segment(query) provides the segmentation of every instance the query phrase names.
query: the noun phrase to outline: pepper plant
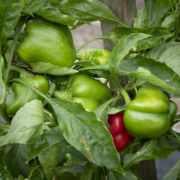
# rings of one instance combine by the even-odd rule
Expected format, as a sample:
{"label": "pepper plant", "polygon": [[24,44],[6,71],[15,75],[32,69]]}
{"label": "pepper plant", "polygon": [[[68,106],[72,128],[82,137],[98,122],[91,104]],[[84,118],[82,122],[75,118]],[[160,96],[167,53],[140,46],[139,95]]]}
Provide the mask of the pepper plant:
{"label": "pepper plant", "polygon": [[[177,123],[180,119],[177,114],[177,105],[169,98],[180,98],[180,57],[179,53],[180,45],[180,0],[145,0],[145,6],[137,13],[133,28],[129,27],[115,16],[108,7],[98,0],[69,0],[65,3],[61,0],[16,0],[12,1],[6,0],[0,0],[0,115],[7,122],[0,125],[0,180],[59,180],[86,180],[140,180],[141,178],[138,172],[140,161],[154,159],[163,159],[168,157],[175,151],[180,149],[180,134],[173,130],[173,125]],[[98,20],[121,25],[105,35],[89,41],[76,51],[71,32],[82,25]],[[107,40],[113,42],[115,47],[112,51],[92,48],[84,52],[79,51],[84,47],[95,40]],[[163,180],[179,180],[180,167],[179,162],[164,176]],[[124,86],[118,80],[119,76],[127,76],[129,80],[128,84]],[[120,106],[119,101],[125,99],[125,104]],[[99,78],[105,78],[105,83],[100,82]]]}

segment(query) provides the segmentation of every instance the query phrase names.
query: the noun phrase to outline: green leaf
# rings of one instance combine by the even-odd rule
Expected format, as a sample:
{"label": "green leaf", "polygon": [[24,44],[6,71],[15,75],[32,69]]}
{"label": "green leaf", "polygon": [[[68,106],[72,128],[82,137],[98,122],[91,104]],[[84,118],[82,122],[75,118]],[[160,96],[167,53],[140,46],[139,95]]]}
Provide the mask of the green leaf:
{"label": "green leaf", "polygon": [[152,58],[160,62],[164,62],[167,66],[171,67],[179,76],[180,74],[180,65],[179,60],[180,56],[179,52],[180,44],[179,42],[168,42],[170,43],[166,43],[153,48],[154,49],[151,49],[147,55],[147,57]]}
{"label": "green leaf", "polygon": [[12,121],[10,128],[8,132],[5,136],[1,136],[0,139],[0,146],[2,146],[8,144],[17,143],[24,144],[31,143],[37,140],[39,137],[44,131],[45,130],[49,130],[49,129],[44,122],[42,102],[38,100],[34,100],[30,102],[25,104],[16,114]]}
{"label": "green leaf", "polygon": [[4,150],[2,149],[0,149],[0,166],[4,166],[3,167],[5,166],[4,157]]}
{"label": "green leaf", "polygon": [[2,104],[4,100],[5,94],[5,87],[2,76],[3,76],[4,62],[4,60],[2,56],[0,54],[0,104]]}
{"label": "green leaf", "polygon": [[119,106],[117,107],[111,108],[106,111],[107,114],[115,114],[119,112],[125,111],[127,108],[127,106]]}
{"label": "green leaf", "polygon": [[180,144],[177,142],[176,142],[168,137],[164,136],[163,136],[159,138],[159,143],[162,148],[167,149],[178,149],[180,146]]}
{"label": "green leaf", "polygon": [[40,174],[40,168],[39,170],[40,166],[37,166],[37,163],[35,158],[34,161],[31,167],[31,171],[29,175],[28,180],[42,180],[41,174],[42,172]]}
{"label": "green leaf", "polygon": [[87,159],[82,153],[71,146],[71,149],[69,151],[71,161],[70,159],[69,163],[79,165],[83,165],[87,163],[89,161]]}
{"label": "green leaf", "polygon": [[54,127],[56,128],[53,128],[49,131],[46,132],[42,135],[40,137],[36,143],[30,145],[29,149],[28,150],[27,157],[28,161],[29,161],[34,158],[41,154],[41,153],[55,144],[59,143],[63,141],[64,141],[64,136],[63,138],[62,132],[61,132],[59,127]]}
{"label": "green leaf", "polygon": [[21,175],[16,179],[19,180],[25,180],[23,176]]}
{"label": "green leaf", "polygon": [[145,3],[148,14],[148,26],[151,26],[154,21],[154,20],[163,15],[164,15],[164,14],[170,7],[170,5],[169,0],[145,0]]}
{"label": "green leaf", "polygon": [[78,71],[70,68],[57,66],[49,63],[39,62],[35,63],[31,63],[30,65],[33,69],[36,72],[44,74],[57,75],[61,76],[65,75],[69,75],[78,73]]}
{"label": "green leaf", "polygon": [[27,178],[29,173],[29,168],[27,164],[25,162],[27,161],[26,154],[27,156],[28,145],[12,144],[13,145],[8,145],[5,149],[5,154],[4,159],[6,166],[7,170],[9,171],[12,176],[12,177],[17,178],[20,174]]}
{"label": "green leaf", "polygon": [[72,16],[68,15],[62,13],[60,9],[61,9],[61,4],[58,2],[51,0],[37,0],[39,1],[33,0],[26,0],[26,5],[24,11],[24,12],[33,15],[31,14],[36,14],[48,20],[53,22],[58,23],[65,25],[73,26],[76,20],[77,19]]}
{"label": "green leaf", "polygon": [[58,143],[58,159],[57,163],[60,163],[64,158],[68,152],[71,152],[69,151],[73,148],[72,147],[69,143],[66,143],[68,142],[64,140]]}
{"label": "green leaf", "polygon": [[[24,0],[12,0],[14,1],[8,0],[1,0],[0,3],[1,10],[0,15],[0,36],[9,34],[10,33],[13,31],[21,15],[21,12],[24,6]],[[0,37],[0,41],[1,43],[1,39]]]}
{"label": "green leaf", "polygon": [[92,180],[93,174],[94,165],[93,167],[91,164],[87,164],[87,165],[80,179],[81,180]]}
{"label": "green leaf", "polygon": [[118,68],[119,64],[122,60],[129,52],[130,50],[134,50],[134,52],[137,48],[137,42],[143,39],[148,38],[150,35],[145,34],[141,33],[133,33],[135,34],[131,34],[128,36],[124,36],[124,37],[120,39],[118,43],[110,54],[108,60],[108,62],[110,70],[111,73],[115,80],[119,74]]}
{"label": "green leaf", "polygon": [[3,180],[13,180],[13,178],[12,177],[6,169],[0,165],[0,179]]}
{"label": "green leaf", "polygon": [[73,16],[78,19],[82,21],[104,21],[117,24],[120,24],[124,26],[128,26],[125,23],[118,19],[106,5],[101,2],[97,0],[80,0],[82,1],[76,0],[68,0],[68,2],[63,4],[61,9],[62,13],[67,14]]}
{"label": "green leaf", "polygon": [[124,166],[122,166],[126,169],[135,164],[143,160],[156,159],[165,159],[169,157],[173,152],[179,148],[180,147],[166,148],[164,147],[162,142],[158,142],[158,141],[153,139],[151,140],[144,143],[146,144],[143,144],[142,148],[135,153],[128,153],[124,158]]}
{"label": "green leaf", "polygon": [[146,7],[143,7],[142,9],[138,11],[136,18],[134,18],[134,27],[137,28],[147,28],[148,26],[148,13]]}
{"label": "green leaf", "polygon": [[[113,84],[114,84],[114,81],[112,77],[111,77],[109,72],[102,69],[103,70],[99,69],[93,69],[95,70],[88,69],[89,72],[93,74],[97,74],[97,75],[106,79]],[[84,66],[86,68],[90,68],[97,67],[97,64],[92,61],[88,60],[84,60],[82,61],[76,62],[75,65],[80,66]],[[82,71],[82,69],[85,69],[83,68],[77,70]]]}
{"label": "green leaf", "polygon": [[121,27],[117,27],[110,32],[112,33],[109,33],[102,37],[104,39],[110,40],[115,43],[118,43],[119,41],[122,37],[131,35],[133,33],[140,33],[147,34],[151,35],[151,36],[145,39],[143,39],[137,42],[137,48],[134,50],[137,52],[144,50],[149,49],[153,47],[163,43],[167,41],[166,40],[174,35],[174,34],[169,32],[166,28],[162,27],[157,27],[141,28],[137,28]]}
{"label": "green leaf", "polygon": [[180,77],[169,67],[164,63],[159,62],[153,59],[147,58],[142,56],[138,54],[139,55],[131,55],[126,58],[120,63],[119,67],[119,71],[120,75],[123,75],[135,77],[146,81],[152,84],[167,90],[170,91],[178,93],[180,92]]}
{"label": "green leaf", "polygon": [[176,18],[172,13],[171,15],[167,16],[162,23],[161,26],[166,28],[170,31],[174,29],[175,28]]}
{"label": "green leaf", "polygon": [[[55,174],[57,178],[57,179],[70,180],[70,179],[73,180],[79,180],[80,177],[83,171],[83,168],[80,166],[77,167],[81,169],[76,169],[75,167],[77,166],[70,165],[68,166],[63,166],[56,168],[56,170]],[[76,171],[77,170],[79,171]]]}
{"label": "green leaf", "polygon": [[59,125],[65,139],[73,146],[78,150],[82,152],[83,155],[96,165],[100,166],[104,166],[109,169],[123,173],[118,159],[117,152],[114,146],[112,138],[110,132],[105,127],[103,122],[97,120],[95,113],[85,111],[82,105],[68,101],[63,101],[56,99],[50,98],[45,95],[37,90],[37,89],[26,82],[20,79],[13,79],[13,81],[19,82],[26,85],[44,98],[48,101],[54,110],[56,115],[58,119]]}
{"label": "green leaf", "polygon": [[174,168],[170,169],[170,171],[164,176],[162,180],[175,180],[179,179],[180,175],[180,160],[172,167]]}
{"label": "green leaf", "polygon": [[123,175],[116,172],[111,171],[108,175],[108,180],[137,180],[137,178],[132,172],[125,170],[125,174],[127,175],[123,176]]}
{"label": "green leaf", "polygon": [[90,161],[99,166],[104,166],[115,171],[123,172],[123,170],[121,169],[116,150],[113,143],[112,138],[107,128],[105,128],[104,123],[100,121],[98,121],[94,113],[85,111],[83,107],[77,103],[68,102],[62,101],[56,99],[52,99],[49,102],[54,110],[58,119],[59,125],[63,133],[63,135],[68,142],[78,150],[81,151],[84,156]]}
{"label": "green leaf", "polygon": [[54,145],[48,148],[41,153],[38,157],[39,161],[41,164],[43,168],[43,170],[47,179],[48,180],[52,180],[54,175],[55,169],[57,164],[58,152],[58,146],[59,145],[55,144]]}
{"label": "green leaf", "polygon": [[103,121],[106,127],[109,128],[109,125],[107,119],[108,121],[108,117],[106,111],[106,110],[109,104],[113,103],[112,102],[117,100],[121,98],[122,97],[116,97],[114,98],[113,98],[102,104],[101,106],[94,110],[95,113],[98,118],[102,121]]}

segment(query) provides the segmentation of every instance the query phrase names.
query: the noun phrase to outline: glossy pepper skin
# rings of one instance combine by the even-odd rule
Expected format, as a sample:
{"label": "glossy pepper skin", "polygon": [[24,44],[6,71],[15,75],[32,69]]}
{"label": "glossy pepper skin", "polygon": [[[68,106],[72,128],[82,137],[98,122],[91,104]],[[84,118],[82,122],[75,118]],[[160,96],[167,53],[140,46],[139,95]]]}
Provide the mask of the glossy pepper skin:
{"label": "glossy pepper skin", "polygon": [[23,60],[23,61],[31,66],[38,65],[38,62],[42,62],[44,67],[48,66],[47,62],[48,63],[58,66],[63,67],[69,67],[69,68],[73,66],[76,56],[75,48],[74,46],[71,32],[67,26],[65,26],[51,22],[39,17],[37,17],[33,19],[28,21],[27,25],[26,32],[27,35],[25,39],[22,43],[17,51],[17,53],[21,60]]}
{"label": "glossy pepper skin", "polygon": [[77,59],[81,61],[82,60],[90,60],[94,62],[98,65],[102,65],[107,64],[108,58],[110,54],[110,51],[109,51],[105,49],[100,49],[92,48],[90,49],[89,49],[85,51],[81,52],[77,54]]}
{"label": "glossy pepper skin", "polygon": [[[43,101],[43,98],[38,94],[25,85],[21,83],[13,82],[9,90],[7,98],[5,104],[5,110],[7,114],[11,115],[15,115],[18,110],[28,102],[32,101],[30,100],[38,99],[42,101]],[[49,87],[49,83],[47,79],[44,76],[40,75],[35,76],[31,73],[30,73],[23,69],[23,71],[21,68],[21,78],[25,81],[31,85],[35,87],[41,92],[47,95]]]}
{"label": "glossy pepper skin", "polygon": [[164,92],[156,88],[148,87],[144,87],[140,89],[139,89],[136,95],[135,100],[131,101],[127,106],[127,109],[124,114],[124,120],[125,126],[127,130],[131,135],[135,137],[144,139],[145,138],[157,138],[161,136],[167,132],[170,126],[170,122],[173,117],[174,112],[173,110],[173,114],[170,109],[171,109],[170,102],[168,98]]}
{"label": "glossy pepper skin", "polygon": [[108,116],[108,122],[110,125],[110,126],[109,130],[113,138],[113,141],[115,146],[117,150],[118,151],[119,151],[125,148],[125,147],[135,138],[131,136],[127,131],[124,124],[123,118],[123,114],[119,113],[115,113],[117,114],[109,115]]}
{"label": "glossy pepper skin", "polygon": [[86,75],[82,74],[75,74],[77,75],[72,75],[70,79],[69,80],[68,91],[63,92],[59,91],[58,93],[58,91],[53,94],[54,97],[64,100],[68,99],[69,100],[77,103],[81,103],[86,110],[88,111],[92,111],[96,109],[98,107],[104,102],[110,99],[111,97],[111,92],[109,88],[104,84],[99,81],[92,78]]}

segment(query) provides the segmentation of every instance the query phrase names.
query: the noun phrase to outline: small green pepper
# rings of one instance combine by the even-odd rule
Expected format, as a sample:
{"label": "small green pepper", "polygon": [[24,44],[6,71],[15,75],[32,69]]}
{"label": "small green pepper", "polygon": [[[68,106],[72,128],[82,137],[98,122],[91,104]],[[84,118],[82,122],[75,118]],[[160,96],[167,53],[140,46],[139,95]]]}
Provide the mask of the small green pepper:
{"label": "small green pepper", "polygon": [[170,102],[168,98],[164,92],[156,88],[149,87],[146,87],[139,89],[136,95],[136,98],[127,105],[127,109],[124,114],[124,122],[127,130],[131,135],[135,137],[144,139],[145,138],[157,138],[161,136],[167,132],[170,126],[171,119],[175,118],[174,117],[174,114],[176,114],[177,109],[175,108],[174,103]]}
{"label": "small green pepper", "polygon": [[100,49],[92,48],[90,49],[89,49],[85,51],[81,52],[77,54],[77,59],[81,61],[82,60],[90,60],[94,62],[98,65],[102,65],[107,64],[108,58],[110,54],[110,51],[109,51],[105,49]]}
{"label": "small green pepper", "polygon": [[92,111],[96,109],[98,107],[104,102],[110,99],[111,97],[111,92],[109,88],[104,84],[99,81],[92,78],[86,75],[82,74],[75,74],[77,75],[72,75],[69,80],[68,90],[63,92],[59,91],[60,92],[56,91],[53,95],[55,97],[64,100],[70,100],[74,102],[81,103],[86,110],[88,111]]}
{"label": "small green pepper", "polygon": [[[28,102],[29,102],[34,99],[38,99],[42,101],[43,101],[43,98],[38,94],[25,85],[20,83],[14,82],[11,86],[9,90],[7,98],[5,104],[5,110],[7,114],[11,115],[15,115],[18,110]],[[18,71],[20,74],[20,78],[22,79],[31,85],[35,87],[41,92],[45,94],[47,94],[49,87],[49,83],[47,79],[43,76],[41,75],[37,75],[35,76],[31,73],[21,68],[16,66],[12,66],[10,70],[13,71]]]}

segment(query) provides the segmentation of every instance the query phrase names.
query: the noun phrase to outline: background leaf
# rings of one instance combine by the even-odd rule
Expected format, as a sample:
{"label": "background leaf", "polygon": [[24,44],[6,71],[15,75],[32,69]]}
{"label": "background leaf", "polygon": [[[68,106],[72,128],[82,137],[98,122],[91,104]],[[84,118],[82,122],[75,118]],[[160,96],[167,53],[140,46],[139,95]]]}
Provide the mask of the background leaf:
{"label": "background leaf", "polygon": [[162,180],[171,180],[169,179],[173,180],[177,180],[180,176],[180,160],[172,167],[174,168],[170,169],[170,171],[164,176]]}
{"label": "background leaf", "polygon": [[178,42],[168,42],[170,43],[166,43],[153,48],[148,52],[147,57],[154,59],[160,62],[163,62],[167,64],[167,66],[171,67],[179,76],[180,74],[180,62],[179,64],[180,55],[179,51],[180,47],[180,43]]}
{"label": "background leaf", "polygon": [[33,0],[26,0],[26,5],[24,11],[24,12],[33,15],[31,14],[36,14],[48,20],[53,22],[58,23],[65,25],[73,26],[76,20],[77,19],[72,16],[68,15],[62,13],[60,9],[61,9],[61,5],[58,1],[48,0],[37,0],[39,1]]}
{"label": "background leaf", "polygon": [[59,145],[55,144],[53,145],[42,152],[38,157],[39,160],[43,168],[43,170],[47,179],[48,180],[52,180],[54,175],[55,169],[57,164],[58,152],[58,146]]}
{"label": "background leaf", "polygon": [[142,9],[138,11],[136,18],[134,18],[134,27],[139,28],[147,28],[148,26],[148,13],[146,7],[143,7]]}
{"label": "background leaf", "polygon": [[111,171],[108,175],[108,180],[137,180],[137,178],[134,174],[129,171],[125,170],[125,174],[127,175],[124,176],[121,174]]}
{"label": "background leaf", "polygon": [[3,180],[13,180],[13,178],[12,177],[6,169],[0,165],[0,179]]}
{"label": "background leaf", "polygon": [[164,63],[159,62],[153,59],[147,58],[142,56],[138,54],[139,55],[131,55],[126,58],[120,63],[119,68],[120,75],[125,75],[135,77],[146,81],[152,84],[167,90],[170,91],[174,92],[179,93],[180,87],[180,77],[169,67]]}
{"label": "background leaf", "polygon": [[117,97],[113,98],[104,103],[96,109],[93,111],[95,112],[97,117],[102,121],[103,121],[105,125],[109,130],[108,118],[108,114],[107,116],[106,110],[109,105],[110,104],[114,101],[118,100],[119,98],[120,100],[120,97]]}
{"label": "background leaf", "polygon": [[154,159],[165,159],[169,157],[173,152],[179,148],[180,147],[174,147],[168,148],[166,147],[165,149],[165,145],[163,148],[163,144],[161,141],[161,143],[156,140],[152,139],[152,140],[145,142],[145,145],[144,143],[141,149],[140,149],[135,153],[128,153],[124,158],[124,166],[122,166],[126,169],[135,164],[143,160]]}
{"label": "background leaf", "polygon": [[79,180],[82,173],[83,173],[84,169],[84,168],[80,166],[68,165],[67,166],[63,166],[56,168],[56,170],[55,174],[57,178],[57,179],[70,180],[70,179],[75,180]]}
{"label": "background leaf", "polygon": [[[145,3],[148,14],[148,23],[150,27],[154,21],[154,20],[163,15],[164,15],[164,14],[170,7],[169,1],[167,0],[145,0]],[[173,1],[170,2],[174,3]]]}
{"label": "background leaf", "polygon": [[27,155],[28,147],[29,145],[14,144],[10,145],[10,144],[6,146],[5,150],[5,154],[4,159],[6,166],[7,170],[9,171],[12,176],[12,177],[17,178],[20,174],[27,178],[29,173],[29,169],[28,164],[24,163],[27,161]]}
{"label": "background leaf", "polygon": [[17,143],[24,144],[31,143],[37,140],[39,137],[44,131],[45,130],[49,130],[49,129],[44,122],[42,102],[38,100],[34,100],[30,102],[25,104],[16,114],[12,121],[10,128],[8,132],[5,136],[1,136],[0,139],[0,146],[2,146],[8,144]]}
{"label": "background leaf", "polygon": [[3,35],[6,35],[12,32],[14,29],[21,15],[21,12],[24,6],[24,0],[12,0],[14,1],[8,0],[1,0],[0,3],[1,10],[0,13],[0,37],[3,33]]}
{"label": "background leaf", "polygon": [[34,161],[31,167],[31,170],[29,175],[28,180],[42,180],[41,173],[40,174],[40,169],[37,168],[41,167],[37,165],[36,159],[34,159]]}
{"label": "background leaf", "polygon": [[29,148],[27,153],[27,157],[28,161],[36,157],[42,153],[44,151],[55,144],[57,144],[63,141],[64,141],[64,136],[63,138],[62,132],[61,132],[59,127],[54,127],[56,128],[51,128],[51,130],[46,132],[42,135],[39,137],[38,141],[33,144],[31,144]]}
{"label": "background leaf", "polygon": [[137,48],[134,50],[137,52],[144,50],[149,49],[153,47],[163,43],[166,42],[167,39],[173,36],[173,33],[170,33],[166,28],[160,27],[139,28],[137,28],[121,27],[117,27],[110,32],[112,33],[109,33],[102,37],[103,38],[109,40],[110,40],[115,43],[118,43],[119,41],[122,37],[131,35],[133,33],[140,33],[147,34],[151,35],[151,36],[144,39],[138,41],[137,44]]}
{"label": "background leaf", "polygon": [[94,167],[90,164],[87,164],[85,170],[84,170],[82,175],[80,179],[81,180],[92,180],[93,175],[93,171]]}
{"label": "background leaf", "polygon": [[68,2],[63,4],[62,3],[62,7],[61,11],[65,14],[71,15],[72,16],[78,19],[85,21],[95,21],[99,20],[100,21],[104,21],[117,24],[120,24],[124,26],[128,26],[126,24],[117,18],[107,6],[103,3],[97,0],[80,0],[82,1],[76,0],[68,0]]}
{"label": "background leaf", "polygon": [[109,68],[111,73],[114,78],[115,80],[119,74],[118,68],[119,64],[122,60],[129,52],[132,48],[132,50],[136,50],[137,48],[137,42],[141,40],[149,37],[149,35],[141,33],[136,33],[132,34],[128,35],[130,36],[125,36],[119,40],[118,44],[115,47],[110,54],[108,60]]}
{"label": "background leaf", "polygon": [[109,71],[98,69],[91,70],[93,69],[90,68],[96,67],[97,67],[97,63],[96,65],[93,61],[88,60],[85,60],[77,62],[76,61],[75,65],[80,66],[84,66],[84,68],[81,68],[77,70],[82,71],[82,69],[85,69],[89,67],[90,69],[88,71],[92,74],[97,74],[97,75],[106,79],[113,84],[114,84],[114,81],[109,72]]}
{"label": "background leaf", "polygon": [[172,13],[171,15],[167,16],[162,23],[161,26],[166,28],[170,31],[174,29],[175,28],[176,18]]}
{"label": "background leaf", "polygon": [[36,72],[44,74],[57,75],[61,76],[65,75],[69,75],[78,73],[78,71],[70,68],[57,66],[49,63],[38,62],[36,63],[30,63],[30,65],[33,69]]}

